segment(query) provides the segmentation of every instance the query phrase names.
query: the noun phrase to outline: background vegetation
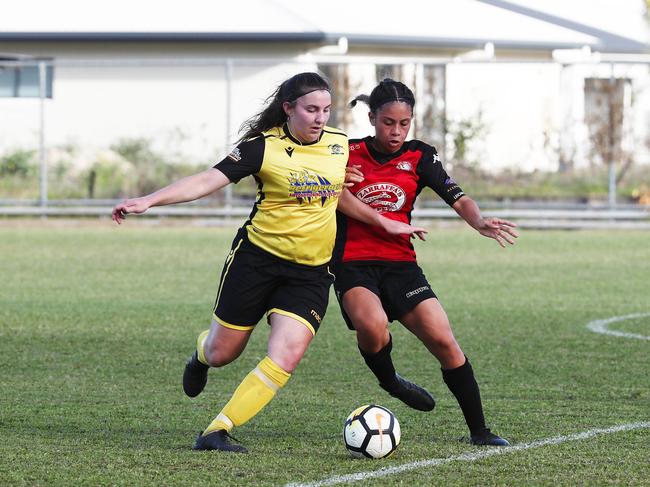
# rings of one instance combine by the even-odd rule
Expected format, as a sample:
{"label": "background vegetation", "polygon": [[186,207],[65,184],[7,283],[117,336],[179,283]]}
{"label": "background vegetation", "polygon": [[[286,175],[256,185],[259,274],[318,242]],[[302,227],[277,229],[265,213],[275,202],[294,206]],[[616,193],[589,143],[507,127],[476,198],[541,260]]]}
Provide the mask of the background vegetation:
{"label": "background vegetation", "polygon": [[[194,161],[189,162],[179,154],[168,155],[155,150],[151,139],[133,138],[120,140],[107,149],[88,153],[73,145],[57,147],[48,152],[49,170],[49,199],[115,199],[149,193],[175,180],[213,165],[217,160]],[[454,138],[454,144],[458,143],[458,156],[451,159],[452,168],[450,172],[468,193],[480,200],[583,202],[602,202],[607,200],[608,182],[607,167],[602,165],[580,168],[569,167],[559,171],[518,172],[511,170],[494,173],[483,170],[466,155],[466,147],[472,137],[465,132],[478,130],[458,123],[458,132]],[[39,164],[37,150],[19,148],[0,153],[0,199],[35,200],[39,198]],[[650,204],[650,166],[631,166],[626,170],[617,187],[619,202]],[[253,178],[246,178],[232,188],[235,196],[252,199],[257,191]],[[222,201],[224,193],[218,193],[210,201],[217,204]]]}

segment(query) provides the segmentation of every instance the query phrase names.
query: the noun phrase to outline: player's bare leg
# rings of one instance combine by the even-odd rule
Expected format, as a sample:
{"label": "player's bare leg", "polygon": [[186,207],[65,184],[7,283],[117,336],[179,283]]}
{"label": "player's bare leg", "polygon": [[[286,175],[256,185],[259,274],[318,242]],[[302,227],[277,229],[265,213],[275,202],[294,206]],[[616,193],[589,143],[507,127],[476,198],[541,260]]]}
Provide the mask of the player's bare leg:
{"label": "player's bare leg", "polygon": [[388,319],[384,311],[379,297],[371,291],[363,287],[354,287],[346,292],[343,298],[343,306],[357,333],[357,340],[360,352],[365,362],[378,379],[381,387],[394,397],[399,399],[412,408],[424,411],[430,411],[436,406],[433,398],[427,391],[397,374],[391,359],[392,339],[388,330]]}
{"label": "player's bare leg", "polygon": [[243,453],[247,451],[245,447],[233,442],[229,432],[235,427],[242,425],[261,411],[287,382],[306,351],[313,337],[312,331],[302,323],[295,319],[277,312],[270,315],[271,332],[268,344],[267,355],[244,379],[237,388],[229,401],[211,423],[197,438],[193,449],[198,450],[217,450]]}
{"label": "player's bare leg", "polygon": [[202,392],[207,382],[209,367],[220,367],[233,361],[242,353],[250,337],[251,330],[239,330],[225,327],[213,319],[209,332],[201,334],[197,342],[197,348],[187,362],[183,376],[183,387],[186,394],[190,397],[195,397]]}
{"label": "player's bare leg", "polygon": [[480,393],[470,362],[463,353],[454,336],[446,313],[437,299],[431,298],[420,303],[400,319],[404,326],[417,336],[427,348],[440,362],[443,378],[448,387],[457,400],[470,430],[470,443],[483,446],[509,446],[508,441],[494,434],[486,427]]}

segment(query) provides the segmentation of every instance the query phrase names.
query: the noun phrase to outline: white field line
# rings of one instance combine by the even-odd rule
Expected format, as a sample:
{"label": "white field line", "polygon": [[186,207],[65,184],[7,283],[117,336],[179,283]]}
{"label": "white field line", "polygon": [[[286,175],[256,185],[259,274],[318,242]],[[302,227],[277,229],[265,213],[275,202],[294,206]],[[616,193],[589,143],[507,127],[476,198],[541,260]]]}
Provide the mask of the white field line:
{"label": "white field line", "polygon": [[650,428],[650,422],[637,422],[600,429],[594,429],[579,433],[564,435],[506,447],[496,447],[483,449],[477,452],[461,454],[445,458],[434,458],[381,469],[331,477],[308,483],[289,483],[284,487],[317,487],[368,480],[374,478],[379,478],[421,468],[433,467],[459,461],[471,462],[494,456],[506,454],[551,445],[556,445],[567,442],[589,439],[595,436],[633,430]]}
{"label": "white field line", "polygon": [[609,324],[636,318],[641,318],[650,316],[650,313],[638,313],[622,316],[617,316],[605,319],[591,321],[586,325],[588,329],[597,333],[621,337],[632,338],[646,340],[650,340],[650,336],[632,333],[617,331],[608,329]]}

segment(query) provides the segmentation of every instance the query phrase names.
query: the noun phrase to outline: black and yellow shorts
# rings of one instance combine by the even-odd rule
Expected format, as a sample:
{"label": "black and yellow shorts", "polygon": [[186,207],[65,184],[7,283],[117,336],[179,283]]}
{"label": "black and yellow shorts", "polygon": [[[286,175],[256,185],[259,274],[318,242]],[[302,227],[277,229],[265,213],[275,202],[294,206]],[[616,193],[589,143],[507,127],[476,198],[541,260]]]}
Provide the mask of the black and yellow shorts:
{"label": "black and yellow shorts", "polygon": [[277,313],[293,318],[307,326],[312,333],[316,333],[325,314],[329,298],[329,290],[334,278],[327,265],[311,266],[290,262],[275,256],[249,242],[244,232],[240,232],[235,239],[231,250],[225,262],[214,307],[214,319],[225,327],[242,330],[252,330],[265,314]]}
{"label": "black and yellow shorts", "polygon": [[378,296],[389,321],[398,319],[411,310],[418,304],[427,299],[436,297],[422,270],[416,262],[374,261],[360,261],[340,264],[336,267],[336,280],[334,286],[343,316],[348,327],[353,331],[354,328],[342,305],[343,295],[349,290],[355,287],[364,287]]}

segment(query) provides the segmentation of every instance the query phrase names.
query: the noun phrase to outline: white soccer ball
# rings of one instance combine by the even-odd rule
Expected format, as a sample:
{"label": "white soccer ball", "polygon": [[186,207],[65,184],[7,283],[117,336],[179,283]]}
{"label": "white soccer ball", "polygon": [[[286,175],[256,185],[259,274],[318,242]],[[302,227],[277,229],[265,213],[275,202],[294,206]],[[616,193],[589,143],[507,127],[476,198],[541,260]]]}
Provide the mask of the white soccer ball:
{"label": "white soccer ball", "polygon": [[347,449],[352,456],[358,458],[372,458],[376,459],[383,458],[391,454],[400,443],[401,433],[399,422],[391,411],[381,406],[375,405],[364,405],[354,410],[345,420],[343,432],[344,442]]}

